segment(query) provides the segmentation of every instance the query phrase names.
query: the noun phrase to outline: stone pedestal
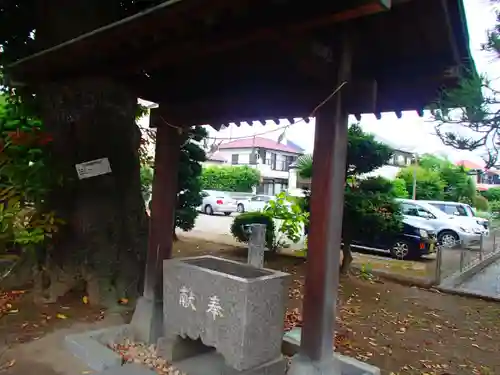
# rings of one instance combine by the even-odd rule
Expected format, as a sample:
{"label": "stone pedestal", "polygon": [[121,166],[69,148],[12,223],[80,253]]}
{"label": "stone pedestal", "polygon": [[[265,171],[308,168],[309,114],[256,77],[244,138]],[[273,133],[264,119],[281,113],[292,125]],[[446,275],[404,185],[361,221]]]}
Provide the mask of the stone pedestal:
{"label": "stone pedestal", "polygon": [[252,224],[249,226],[250,234],[247,259],[247,263],[255,267],[259,268],[263,268],[264,264],[265,241],[266,233],[266,224]]}
{"label": "stone pedestal", "polygon": [[[236,262],[210,256],[168,260],[164,261],[164,336],[160,342],[159,348],[160,354],[177,366],[182,361],[184,365],[204,359],[206,367],[212,362],[212,368],[205,367],[205,373],[258,375],[262,374],[283,375],[284,369],[281,348],[286,301],[288,297],[288,274],[272,270],[258,268]],[[216,352],[208,350],[215,347]],[[224,366],[220,363],[222,357]]]}
{"label": "stone pedestal", "polygon": [[144,342],[151,344],[156,344],[157,340],[161,337],[163,328],[163,301],[154,301],[153,299],[143,296],[138,299],[135,310],[130,323],[138,340]]}

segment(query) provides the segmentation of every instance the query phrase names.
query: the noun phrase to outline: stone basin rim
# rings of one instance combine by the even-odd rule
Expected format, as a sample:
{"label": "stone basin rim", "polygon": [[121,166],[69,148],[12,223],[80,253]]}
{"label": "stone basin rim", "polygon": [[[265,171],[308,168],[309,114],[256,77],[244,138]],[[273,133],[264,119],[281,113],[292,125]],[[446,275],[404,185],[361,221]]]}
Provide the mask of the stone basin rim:
{"label": "stone basin rim", "polygon": [[218,257],[210,255],[204,255],[200,256],[197,256],[181,258],[177,258],[164,260],[164,266],[170,267],[176,263],[182,263],[183,267],[197,269],[203,272],[222,276],[242,282],[249,283],[260,282],[272,279],[290,277],[288,273],[266,268],[258,268],[258,270],[268,273],[267,274],[253,278],[247,278],[238,276],[224,272],[189,263],[186,261],[202,259],[211,259],[227,263],[234,264],[240,267],[244,267],[250,269],[256,269],[253,266],[233,260]]}

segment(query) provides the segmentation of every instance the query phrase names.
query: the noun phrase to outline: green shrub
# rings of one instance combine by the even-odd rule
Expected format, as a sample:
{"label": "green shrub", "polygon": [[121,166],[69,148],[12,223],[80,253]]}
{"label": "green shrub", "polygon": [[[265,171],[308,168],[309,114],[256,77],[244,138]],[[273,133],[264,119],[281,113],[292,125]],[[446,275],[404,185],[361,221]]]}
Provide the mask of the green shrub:
{"label": "green shrub", "polygon": [[275,251],[275,230],[273,218],[269,215],[265,213],[261,212],[245,212],[236,217],[235,218],[231,226],[231,233],[239,242],[248,243],[249,235],[244,227],[251,224],[266,224],[266,247],[270,250]]}
{"label": "green shrub", "polygon": [[476,209],[480,211],[488,211],[489,209],[489,204],[487,199],[481,195],[477,194],[474,198],[473,204]]}

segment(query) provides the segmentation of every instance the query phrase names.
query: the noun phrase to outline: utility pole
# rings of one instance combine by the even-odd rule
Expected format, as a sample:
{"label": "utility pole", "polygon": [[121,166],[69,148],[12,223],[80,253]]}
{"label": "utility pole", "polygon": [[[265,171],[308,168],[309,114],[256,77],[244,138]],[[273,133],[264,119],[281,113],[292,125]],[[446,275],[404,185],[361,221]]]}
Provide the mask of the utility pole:
{"label": "utility pole", "polygon": [[417,177],[418,158],[417,154],[414,154],[413,161],[414,159],[413,178],[412,199],[414,200],[416,200],[416,195]]}

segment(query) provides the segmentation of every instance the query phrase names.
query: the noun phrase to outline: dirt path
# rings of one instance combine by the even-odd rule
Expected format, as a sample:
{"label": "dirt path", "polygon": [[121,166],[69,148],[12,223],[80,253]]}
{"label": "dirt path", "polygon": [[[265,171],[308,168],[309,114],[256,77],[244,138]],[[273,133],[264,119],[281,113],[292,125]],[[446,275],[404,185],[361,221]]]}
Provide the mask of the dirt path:
{"label": "dirt path", "polygon": [[[434,375],[487,375],[500,374],[500,305],[477,299],[455,296],[378,280],[366,280],[362,277],[351,277],[341,279],[341,328],[337,343],[340,352],[368,362],[381,368],[383,374]],[[280,270],[291,273],[293,277],[288,308],[292,317],[300,319],[300,314],[302,307],[302,290],[305,277],[305,269],[303,260],[288,257],[276,256],[266,260],[266,267]],[[176,255],[189,256],[204,254],[216,254],[241,261],[247,257],[244,249],[235,250],[232,246],[212,244],[200,241],[185,241],[175,244]]]}
{"label": "dirt path", "polygon": [[[341,279],[340,311],[341,323],[337,339],[338,351],[358,358],[380,367],[383,374],[436,375],[485,375],[500,374],[500,304],[490,303],[481,300],[442,294],[383,281],[368,279],[369,273]],[[74,375],[87,373],[78,362],[65,352],[62,343],[64,336],[70,332],[86,330],[121,322],[122,316],[103,319],[102,311],[83,304],[82,296],[74,295],[58,304],[36,309],[27,295],[12,302],[10,309],[17,312],[0,315],[0,357],[0,374],[19,375]],[[305,273],[304,260],[281,256],[271,256],[266,261],[266,267],[280,269],[293,275],[288,311],[294,322],[288,321],[288,326],[299,323],[302,304],[302,291]],[[216,244],[198,240],[182,240],[174,245],[174,256],[191,256],[205,254],[211,254],[245,261],[247,251],[227,245]],[[14,358],[16,363],[6,367]]]}

